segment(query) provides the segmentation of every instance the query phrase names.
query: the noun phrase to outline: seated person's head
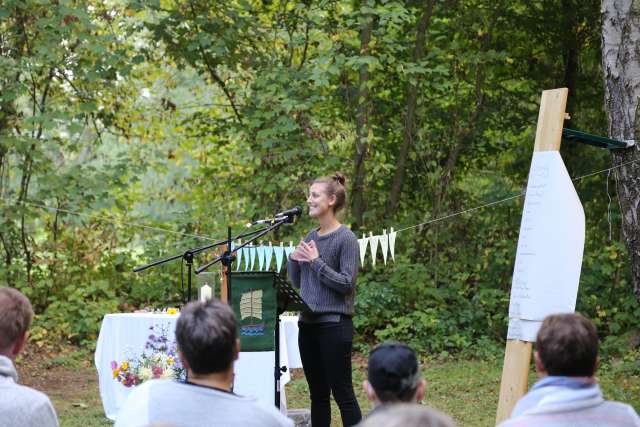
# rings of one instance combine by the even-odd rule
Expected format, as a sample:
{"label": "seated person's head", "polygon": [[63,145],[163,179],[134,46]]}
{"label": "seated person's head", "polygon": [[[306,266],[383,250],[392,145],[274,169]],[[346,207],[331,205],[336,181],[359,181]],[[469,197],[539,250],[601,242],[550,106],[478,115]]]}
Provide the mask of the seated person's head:
{"label": "seated person's head", "polygon": [[368,364],[368,380],[362,383],[369,400],[377,404],[403,402],[420,402],[424,396],[426,382],[421,377],[415,351],[405,344],[394,342],[388,342],[378,346],[371,351]]}
{"label": "seated person's head", "polygon": [[191,302],[182,310],[176,325],[176,339],[184,365],[192,374],[203,375],[228,372],[233,370],[233,362],[237,359],[239,351],[239,341],[237,337],[237,325],[234,313],[228,305],[218,300],[207,302]]}
{"label": "seated person's head", "polygon": [[0,354],[14,360],[26,343],[28,331],[34,314],[29,300],[19,291],[13,288],[4,287],[0,289]]}
{"label": "seated person's head", "polygon": [[546,316],[537,335],[535,359],[538,372],[544,375],[556,376],[587,377],[593,376],[597,368],[598,362],[598,336],[596,328],[592,322],[579,314],[558,314]]}
{"label": "seated person's head", "polygon": [[362,427],[455,427],[454,422],[447,416],[433,409],[420,405],[403,403],[395,405],[384,411],[377,412],[366,418],[362,423]]}

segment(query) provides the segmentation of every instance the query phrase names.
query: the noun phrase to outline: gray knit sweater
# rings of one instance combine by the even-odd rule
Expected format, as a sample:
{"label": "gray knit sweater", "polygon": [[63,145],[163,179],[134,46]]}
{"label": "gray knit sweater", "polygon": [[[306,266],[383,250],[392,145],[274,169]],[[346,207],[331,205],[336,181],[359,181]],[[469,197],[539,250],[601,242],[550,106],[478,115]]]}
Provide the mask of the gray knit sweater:
{"label": "gray knit sweater", "polygon": [[[289,257],[288,264],[288,275],[294,286],[300,288],[302,298],[315,313],[327,313],[353,315],[356,277],[358,268],[359,248],[357,238],[353,232],[342,224],[337,230],[325,235],[320,236],[315,228],[304,239],[305,243],[314,240],[320,256],[311,263],[294,261]],[[333,319],[323,316],[324,320],[338,320]]]}

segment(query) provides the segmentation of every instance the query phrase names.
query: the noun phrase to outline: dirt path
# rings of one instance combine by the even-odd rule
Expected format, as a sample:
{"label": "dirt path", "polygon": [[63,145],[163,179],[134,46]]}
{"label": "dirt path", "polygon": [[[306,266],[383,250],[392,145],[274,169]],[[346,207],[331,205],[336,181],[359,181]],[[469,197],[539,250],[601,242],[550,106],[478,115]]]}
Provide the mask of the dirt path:
{"label": "dirt path", "polygon": [[84,396],[90,393],[94,393],[97,386],[97,374],[89,362],[78,362],[72,358],[68,349],[56,350],[41,348],[31,345],[21,354],[17,362],[17,369],[20,383],[41,391],[53,398],[66,399]]}

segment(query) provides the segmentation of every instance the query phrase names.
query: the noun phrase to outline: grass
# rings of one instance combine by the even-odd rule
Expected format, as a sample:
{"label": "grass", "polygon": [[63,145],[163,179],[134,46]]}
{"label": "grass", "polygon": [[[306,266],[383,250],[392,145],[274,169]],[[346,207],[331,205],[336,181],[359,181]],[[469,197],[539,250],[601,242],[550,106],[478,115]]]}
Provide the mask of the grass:
{"label": "grass", "polygon": [[52,403],[56,409],[61,427],[83,427],[106,426],[111,426],[114,424],[105,417],[101,401],[96,388],[95,392],[85,396],[83,400],[70,401],[64,398],[52,398]]}
{"label": "grass", "polygon": [[[425,403],[453,417],[459,426],[494,426],[501,371],[501,363],[495,360],[487,361],[459,360],[461,361],[433,361],[426,363],[422,366],[422,371],[427,383],[425,399]],[[289,407],[309,407],[308,390],[305,378],[297,378],[291,383],[287,385],[287,397]],[[371,405],[368,401],[361,385],[366,376],[366,367],[362,365],[354,368],[354,384],[357,396],[363,415],[371,411]],[[332,408],[332,425],[341,426],[337,405],[333,401]],[[536,378],[532,375],[532,381]]]}
{"label": "grass", "polygon": [[[426,403],[452,416],[459,426],[494,426],[502,360],[497,358],[484,360],[460,360],[428,361],[423,366],[422,371],[427,381]],[[40,373],[28,373],[22,377],[25,383],[43,391],[50,396],[57,411],[61,427],[83,427],[108,426],[112,423],[104,417],[98,389],[97,374],[89,361],[73,362],[71,357],[55,359],[51,357]],[[626,402],[640,410],[640,370],[638,359],[603,364],[598,376],[606,398]],[[287,386],[286,393],[289,408],[309,408],[307,384],[300,370],[294,370],[293,379]],[[365,378],[366,365],[361,359],[356,359],[354,367],[354,387],[364,415],[372,408],[362,389],[361,383]],[[332,425],[340,426],[339,412],[334,402],[332,408]],[[27,361],[24,366],[19,365],[19,372],[32,369]],[[530,383],[535,382],[535,375],[531,372]]]}
{"label": "grass", "polygon": [[[471,426],[475,427],[494,426],[502,367],[502,359],[495,358],[488,360],[465,360],[429,361],[422,366],[422,371],[427,383],[425,403],[451,416],[460,427]],[[619,362],[605,365],[598,376],[605,398],[629,403],[640,412],[640,368],[636,359],[635,364]],[[287,385],[287,399],[289,408],[309,408],[308,389],[305,379],[295,374],[294,380]],[[372,408],[362,389],[361,385],[367,373],[364,364],[354,367],[354,384],[358,400],[364,415]],[[337,426],[341,425],[337,407],[333,401],[332,408],[332,425]],[[536,381],[535,374],[532,370],[529,380],[530,385]]]}

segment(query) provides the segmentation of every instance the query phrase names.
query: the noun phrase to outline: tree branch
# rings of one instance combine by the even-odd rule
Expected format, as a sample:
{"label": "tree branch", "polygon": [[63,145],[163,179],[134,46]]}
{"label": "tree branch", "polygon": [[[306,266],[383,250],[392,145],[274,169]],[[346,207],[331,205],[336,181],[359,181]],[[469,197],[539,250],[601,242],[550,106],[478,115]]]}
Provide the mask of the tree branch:
{"label": "tree branch", "polygon": [[306,60],[308,51],[309,41],[309,24],[307,20],[305,27],[305,43],[304,45],[302,57],[297,69],[299,71],[301,70]]}
{"label": "tree branch", "polygon": [[[222,90],[229,101],[236,117],[239,123],[242,124],[242,118],[237,107],[235,103],[234,97],[228,89],[225,83],[216,72],[215,67],[211,64],[210,59],[206,54],[202,45],[198,42],[198,48],[204,62],[211,77],[214,81]],[[197,15],[192,2],[189,3],[191,9],[194,21],[195,22]],[[202,31],[198,25],[195,26],[198,31]]]}
{"label": "tree branch", "polygon": [[[416,110],[417,106],[417,93],[418,89],[417,84],[413,84],[409,81],[407,84],[407,102],[402,144],[399,151],[387,208],[387,216],[393,215],[399,202],[404,182],[406,163],[414,139]],[[432,0],[423,2],[423,9],[416,26],[416,39],[413,57],[413,62],[417,64],[421,61],[424,56],[426,33],[430,24],[435,0]]]}

